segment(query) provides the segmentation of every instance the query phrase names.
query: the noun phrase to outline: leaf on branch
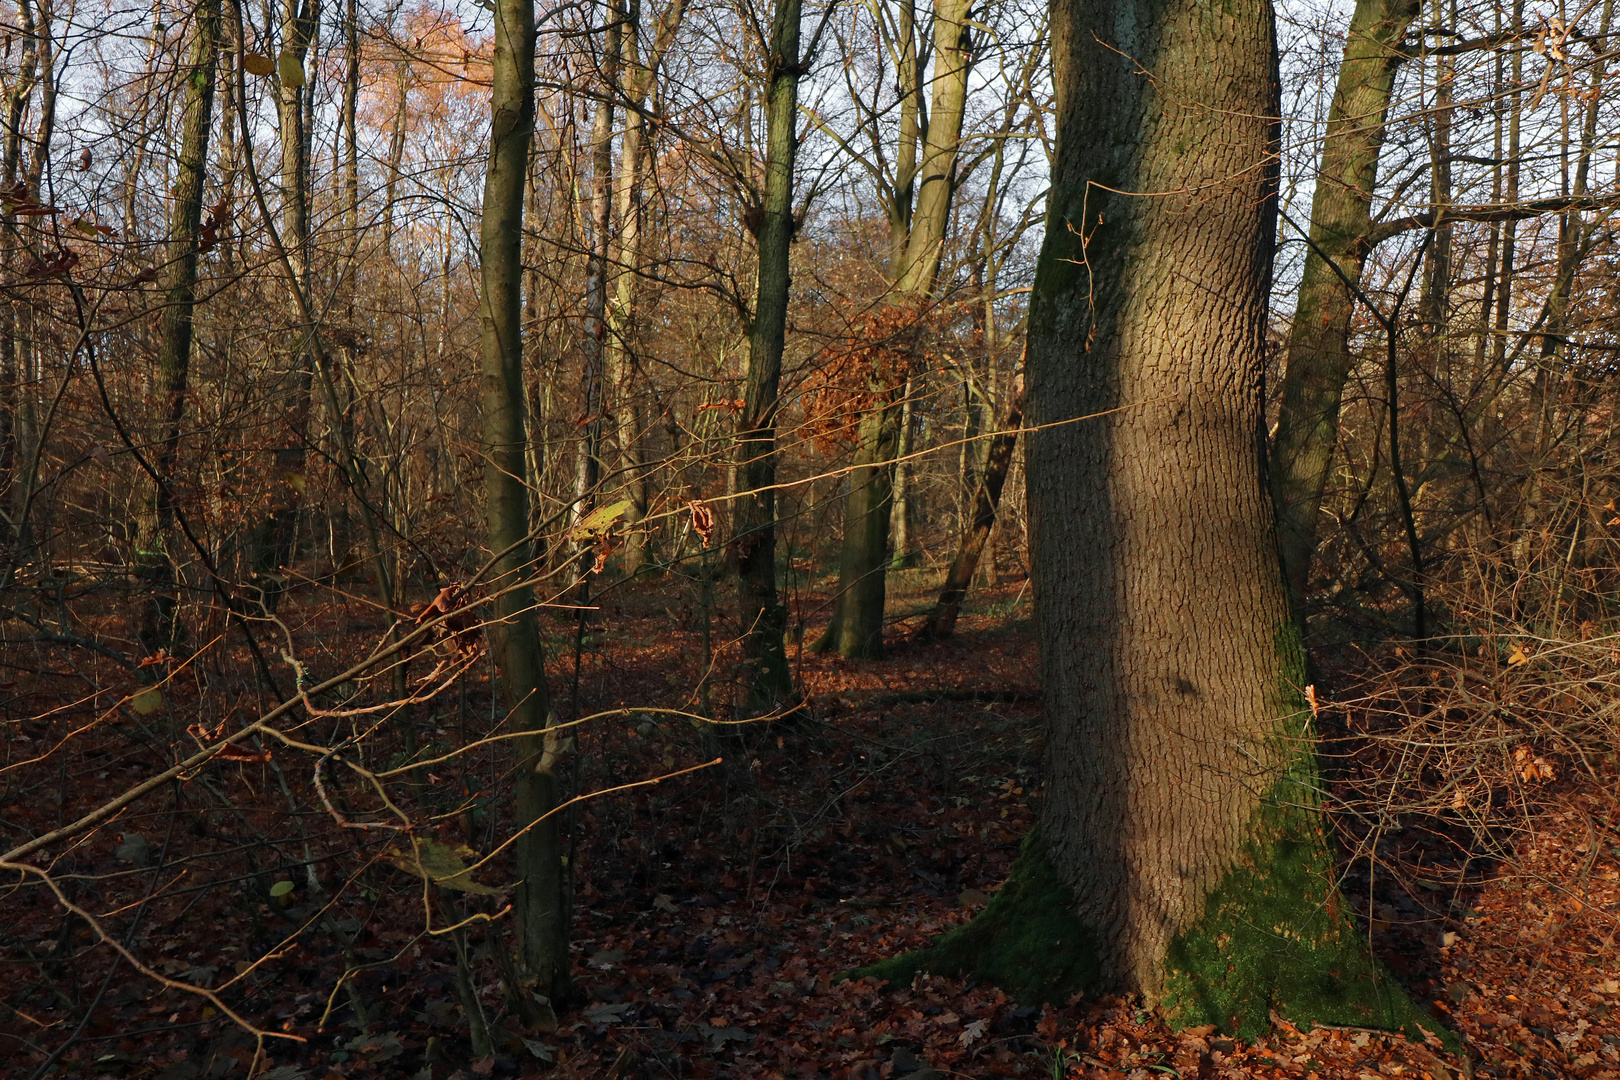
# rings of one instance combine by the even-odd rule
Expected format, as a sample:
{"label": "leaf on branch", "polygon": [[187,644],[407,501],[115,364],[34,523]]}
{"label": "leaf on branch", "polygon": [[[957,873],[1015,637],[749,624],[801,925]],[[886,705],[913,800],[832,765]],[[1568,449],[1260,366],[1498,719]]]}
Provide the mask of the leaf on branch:
{"label": "leaf on branch", "polygon": [[414,852],[391,849],[382,857],[391,864],[443,888],[482,895],[497,895],[501,890],[478,883],[472,879],[470,869],[464,860],[476,856],[474,849],[464,845],[453,846],[428,838],[415,840]]}
{"label": "leaf on branch", "polygon": [[1507,662],[1510,667],[1526,665],[1530,663],[1530,659],[1519,644],[1515,643],[1512,647],[1511,653]]}
{"label": "leaf on branch", "polygon": [[279,55],[277,65],[281,83],[286,87],[295,88],[303,87],[306,83],[306,77],[304,69],[298,58],[291,51],[284,51]]}
{"label": "leaf on branch", "polygon": [[254,54],[247,54],[242,57],[242,68],[248,73],[255,76],[266,76],[272,74],[275,70],[276,65],[271,59],[265,56]]}
{"label": "leaf on branch", "polygon": [[694,530],[698,533],[704,548],[711,547],[711,539],[715,526],[715,517],[713,511],[699,500],[690,500],[689,505]]}
{"label": "leaf on branch", "polygon": [[615,523],[627,514],[632,509],[632,503],[627,499],[598,508],[590,513],[571,530],[570,539],[577,544],[609,531]]}
{"label": "leaf on branch", "polygon": [[133,711],[140,715],[149,715],[162,706],[163,699],[161,692],[156,687],[145,689],[132,696],[129,700],[129,704]]}

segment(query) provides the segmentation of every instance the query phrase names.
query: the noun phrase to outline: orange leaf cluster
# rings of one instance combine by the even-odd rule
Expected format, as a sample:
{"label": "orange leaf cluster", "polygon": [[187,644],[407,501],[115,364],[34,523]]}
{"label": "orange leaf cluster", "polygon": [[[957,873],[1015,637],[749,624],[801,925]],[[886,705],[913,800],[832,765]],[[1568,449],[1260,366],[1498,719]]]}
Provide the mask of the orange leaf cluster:
{"label": "orange leaf cluster", "polygon": [[806,433],[824,452],[831,452],[853,445],[861,418],[880,398],[892,399],[912,373],[927,366],[932,358],[932,311],[924,299],[907,298],[864,309],[846,317],[846,332],[824,351],[823,360],[810,377],[806,395]]}

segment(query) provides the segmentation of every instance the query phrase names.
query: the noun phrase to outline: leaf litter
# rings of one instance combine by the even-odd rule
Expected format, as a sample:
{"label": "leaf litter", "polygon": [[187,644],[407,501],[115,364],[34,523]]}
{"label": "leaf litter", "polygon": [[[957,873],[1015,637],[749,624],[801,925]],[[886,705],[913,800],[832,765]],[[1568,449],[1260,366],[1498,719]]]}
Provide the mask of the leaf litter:
{"label": "leaf litter", "polygon": [[[965,615],[954,641],[924,648],[899,641],[883,663],[804,656],[799,667],[813,717],[791,729],[746,734],[725,767],[672,780],[639,796],[585,804],[576,872],[575,972],[585,999],[546,1031],[522,1031],[507,1017],[486,927],[468,929],[476,994],[492,1022],[493,1056],[474,1059],[448,944],[420,934],[423,879],[449,886],[461,904],[497,903],[498,867],[476,884],[464,870],[495,830],[495,803],[468,786],[466,819],[410,852],[327,831],[310,833],[324,860],[368,850],[377,867],[347,883],[325,912],[304,896],[305,869],[266,873],[263,885],[159,898],[139,943],[162,971],[215,984],[234,971],[232,1006],[308,1043],[271,1046],[268,1077],[740,1077],[846,1079],[964,1076],[1159,1077],[1569,1077],[1620,1080],[1620,966],[1613,947],[1620,902],[1620,780],[1611,757],[1584,771],[1541,750],[1518,756],[1519,782],[1535,787],[1531,819],[1509,858],[1445,877],[1447,836],[1418,822],[1381,840],[1379,874],[1346,869],[1345,890],[1376,951],[1437,1019],[1460,1035],[1464,1055],[1370,1030],[1299,1030],[1279,1019],[1269,1037],[1248,1045],[1209,1029],[1170,1030],[1139,999],[1105,996],[1040,1007],[1013,1001],[993,986],[921,975],[909,987],[835,981],[840,973],[924,943],[971,918],[1003,881],[1039,798],[1039,716],[1033,634],[1016,588],[990,598],[1013,615]],[[83,1002],[47,983],[108,987],[56,1068],[64,1075],[181,1079],[247,1074],[253,1042],[193,999],[113,973],[84,931],[43,903],[19,909],[4,931],[9,956],[47,976],[16,985],[0,1022],[28,1072],[82,1017]],[[603,631],[582,661],[582,708],[668,704],[691,684],[694,629],[671,630],[662,607],[627,603],[604,612]],[[703,753],[705,732],[650,714],[635,723],[608,723],[581,740],[593,785],[646,775]],[[164,815],[132,813],[96,842],[107,873],[165,859]],[[252,809],[266,832],[291,826],[267,797]],[[255,846],[216,827],[219,861]],[[324,930],[286,941],[290,923]]]}

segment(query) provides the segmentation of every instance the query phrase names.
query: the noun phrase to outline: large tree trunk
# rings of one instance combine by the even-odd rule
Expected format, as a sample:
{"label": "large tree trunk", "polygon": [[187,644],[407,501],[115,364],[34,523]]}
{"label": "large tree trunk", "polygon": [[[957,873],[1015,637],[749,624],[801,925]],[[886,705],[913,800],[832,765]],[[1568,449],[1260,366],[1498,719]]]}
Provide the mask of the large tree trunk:
{"label": "large tree trunk", "polygon": [[1046,789],[1039,828],[1011,880],[976,922],[919,956],[887,968],[973,969],[1031,998],[1088,986],[1144,992],[1177,1025],[1210,1023],[1251,1037],[1270,1029],[1270,1010],[1300,1019],[1372,1026],[1408,1018],[1398,991],[1376,984],[1377,969],[1335,901],[1333,866],[1318,821],[1297,635],[1290,620],[1263,478],[1263,372],[1275,205],[1278,96],[1270,5],[1207,5],[1196,0],[1059,0],[1052,25],[1059,131],[1046,235],[1029,317],[1027,465],[1036,607],[1047,718]]}
{"label": "large tree trunk", "polygon": [[168,279],[161,319],[157,353],[157,386],[163,425],[156,461],[151,533],[140,546],[148,551],[141,569],[152,591],[144,606],[140,638],[148,652],[175,648],[177,596],[174,591],[178,573],[170,549],[174,531],[176,473],[189,372],[206,169],[219,55],[221,0],[207,0],[198,8],[192,58],[187,78],[167,260]]}
{"label": "large tree trunk", "polygon": [[788,706],[793,694],[783,641],[787,618],[776,588],[776,456],[775,425],[784,348],[793,232],[793,185],[796,156],[797,89],[801,71],[799,55],[801,0],[779,0],[773,17],[766,91],[766,171],[758,231],[758,262],[755,309],[749,336],[749,354],[739,435],[738,488],[744,495],[735,501],[733,546],[737,562],[739,604],[743,631],[744,709],[748,716],[768,715]]}
{"label": "large tree trunk", "polygon": [[1309,227],[1312,245],[1306,254],[1287,351],[1278,424],[1271,448],[1270,473],[1282,558],[1296,621],[1302,619],[1319,511],[1336,443],[1340,403],[1353,360],[1348,344],[1355,297],[1350,283],[1358,283],[1369,246],[1372,199],[1395,73],[1403,57],[1398,48],[1419,10],[1419,0],[1358,0],[1353,13],[1327,127]]}
{"label": "large tree trunk", "polygon": [[570,906],[558,818],[560,767],[568,746],[548,732],[549,698],[532,589],[522,581],[532,569],[522,361],[521,246],[525,181],[534,119],[534,49],[536,36],[533,0],[497,0],[492,65],[492,129],[481,222],[480,344],[484,433],[487,545],[497,560],[489,584],[498,591],[490,633],[503,704],[514,730],[535,733],[516,742],[514,825],[524,831],[514,846],[520,882],[514,894],[521,972],[530,989],[556,1002],[572,995],[568,947]]}

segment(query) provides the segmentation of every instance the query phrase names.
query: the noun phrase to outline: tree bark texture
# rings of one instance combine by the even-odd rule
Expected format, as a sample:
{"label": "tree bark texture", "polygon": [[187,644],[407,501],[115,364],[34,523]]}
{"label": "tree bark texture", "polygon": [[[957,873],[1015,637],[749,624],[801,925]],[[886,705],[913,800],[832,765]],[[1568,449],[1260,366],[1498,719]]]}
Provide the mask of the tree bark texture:
{"label": "tree bark texture", "polygon": [[644,377],[632,348],[636,324],[637,289],[641,273],[644,160],[649,152],[644,106],[665,53],[683,19],[686,0],[671,0],[656,27],[645,64],[642,60],[640,0],[628,0],[621,45],[625,69],[626,121],[622,138],[615,196],[619,226],[615,258],[610,268],[612,295],[606,308],[605,373],[614,394],[614,415],[620,463],[631,506],[626,516],[628,531],[620,564],[626,577],[638,574],[652,560],[652,534],[644,524],[651,497],[643,437],[648,423],[644,397],[634,384]]}
{"label": "tree bark texture", "polygon": [[[317,21],[311,0],[283,0],[281,69],[278,93],[282,208],[281,241],[291,262],[296,281],[289,288],[309,297],[311,280],[309,193],[310,130],[306,109],[312,91],[301,79],[288,80],[288,72],[304,72]],[[314,381],[313,324],[296,327],[297,348],[292,357],[292,386],[288,399],[285,443],[274,452],[278,483],[269,516],[256,531],[255,571],[261,604],[274,613],[286,584],[280,569],[294,562],[308,450],[308,432]]]}
{"label": "tree bark texture", "polygon": [[480,343],[485,466],[484,471],[488,547],[496,559],[490,583],[497,590],[490,636],[504,705],[514,729],[532,734],[516,742],[515,827],[524,830],[514,847],[520,882],[515,894],[520,969],[533,990],[556,1002],[571,995],[568,943],[570,907],[558,815],[561,764],[568,744],[548,732],[549,698],[532,590],[522,579],[531,565],[521,307],[523,201],[534,117],[534,50],[536,33],[533,0],[498,0],[494,18],[492,126],[481,221]]}
{"label": "tree bark texture", "polygon": [[595,500],[595,490],[601,478],[601,443],[605,410],[603,361],[607,329],[607,285],[613,200],[613,118],[615,98],[618,93],[623,26],[621,5],[615,0],[607,13],[600,93],[593,122],[592,141],[592,193],[589,206],[590,232],[585,287],[584,333],[581,341],[583,438],[577,462],[575,484],[575,524],[588,515]]}
{"label": "tree bark texture", "polygon": [[1398,47],[1419,12],[1419,0],[1358,0],[1351,21],[1327,128],[1309,228],[1313,246],[1307,251],[1287,349],[1278,424],[1271,448],[1270,477],[1277,518],[1280,550],[1296,621],[1302,619],[1319,512],[1336,443],[1340,405],[1353,360],[1348,346],[1355,296],[1348,282],[1359,283],[1364,260],[1370,252],[1371,205],[1395,74],[1403,56]]}
{"label": "tree bark texture", "polygon": [[815,645],[815,651],[834,651],[846,658],[879,659],[884,653],[882,629],[886,600],[886,574],[890,560],[889,533],[893,502],[892,488],[900,418],[897,388],[873,385],[875,400],[862,417],[857,432],[858,444],[850,477],[844,517],[844,535],[841,550],[839,584],[833,617],[825,634]]}
{"label": "tree bark texture", "polygon": [[787,615],[778,593],[776,578],[776,417],[785,338],[793,232],[793,186],[797,147],[797,90],[801,73],[800,54],[801,0],[778,0],[773,18],[766,92],[766,172],[758,231],[758,261],[755,309],[750,331],[743,414],[738,436],[738,486],[742,496],[735,501],[733,549],[736,557],[739,605],[743,632],[744,708],[749,716],[769,715],[790,705],[793,689],[784,646]]}
{"label": "tree bark texture", "polygon": [[[22,410],[18,339],[18,311],[23,304],[9,295],[0,302],[0,382],[8,389],[5,401],[0,405],[0,513],[4,513],[4,538],[15,541],[21,529],[21,504],[14,496],[27,493],[19,488],[18,420]],[[23,124],[30,98],[39,75],[39,50],[32,4],[27,0],[18,0],[18,18],[21,43],[14,77],[4,100],[3,148],[0,152],[0,181],[8,191],[17,183],[22,160]],[[12,287],[21,245],[17,217],[8,209],[0,209],[0,287]]]}
{"label": "tree bark texture", "polygon": [[1047,720],[1046,791],[1039,826],[1008,883],[976,921],[913,961],[933,969],[970,968],[1047,999],[1081,986],[1142,991],[1178,1025],[1209,1023],[1253,1037],[1269,1030],[1272,1010],[1297,1019],[1369,1025],[1410,1019],[1337,906],[1334,874],[1318,818],[1297,634],[1289,616],[1263,474],[1264,339],[1274,231],[1278,94],[1270,4],[1215,5],[1196,0],[1059,0],[1051,9],[1058,133],[1045,239],[1029,317],[1027,471],[1036,609]]}
{"label": "tree bark texture", "polygon": [[[641,196],[640,191],[643,121],[639,111],[629,110],[622,141],[619,172],[616,179],[619,228],[611,293],[607,306],[604,360],[607,384],[612,388],[613,413],[620,468],[631,506],[625,516],[628,529],[621,558],[624,575],[634,577],[650,561],[650,537],[642,522],[648,510],[650,495],[641,439],[645,427],[642,403],[635,386],[636,363],[631,348],[635,322],[637,271],[640,255]],[[627,54],[634,54],[639,3],[631,0],[624,35]]]}

